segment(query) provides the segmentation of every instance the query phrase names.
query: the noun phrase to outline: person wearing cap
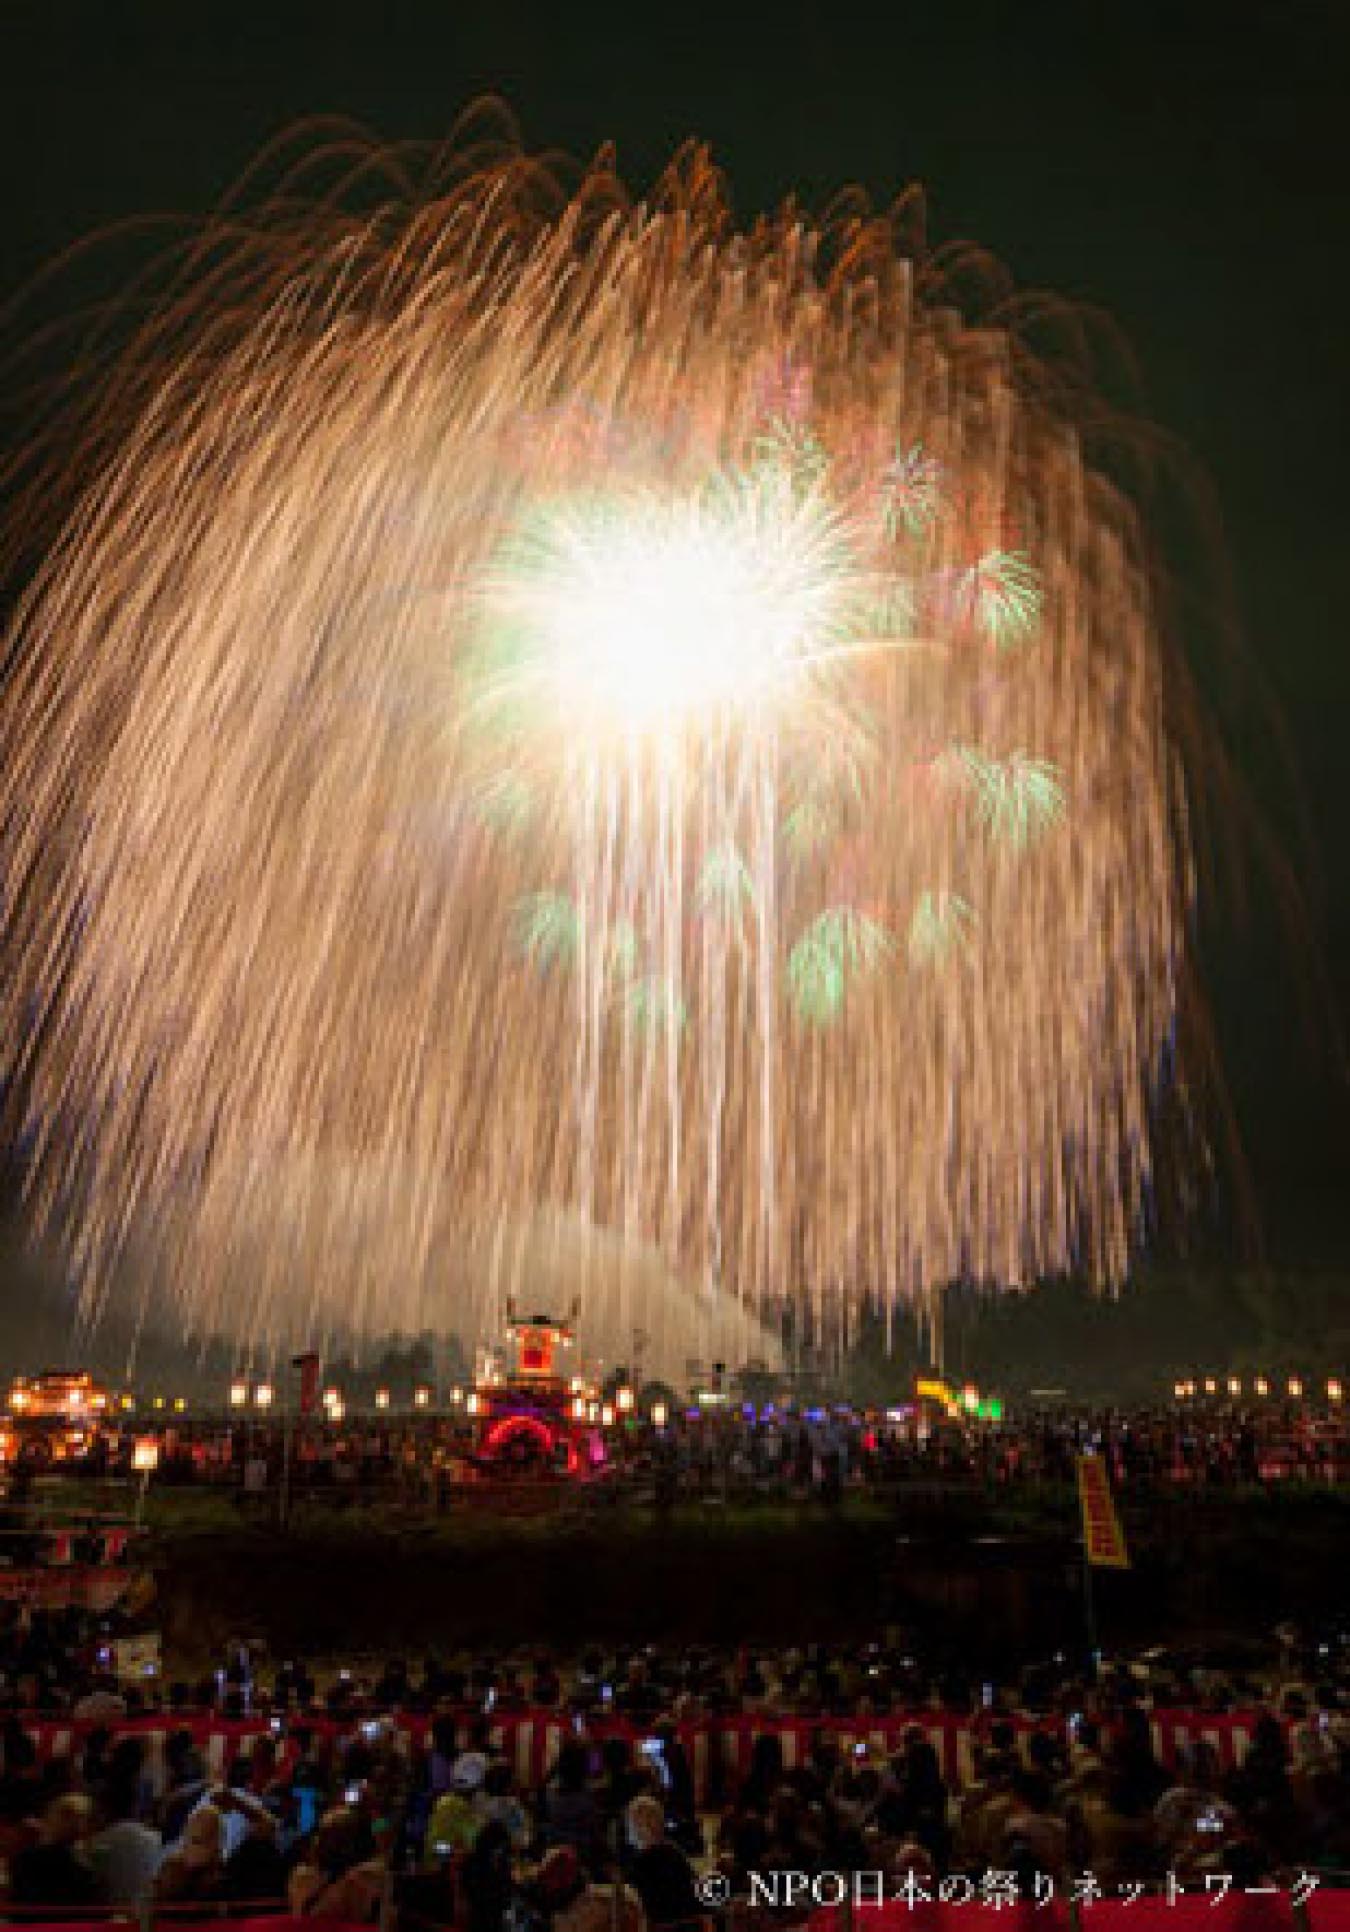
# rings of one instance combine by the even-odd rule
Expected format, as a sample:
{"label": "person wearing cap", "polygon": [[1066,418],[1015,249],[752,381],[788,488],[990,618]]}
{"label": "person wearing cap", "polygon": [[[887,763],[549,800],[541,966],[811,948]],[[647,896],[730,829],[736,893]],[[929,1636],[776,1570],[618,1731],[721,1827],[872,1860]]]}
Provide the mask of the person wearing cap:
{"label": "person wearing cap", "polygon": [[481,1791],[486,1781],[488,1766],[488,1754],[482,1750],[470,1747],[456,1757],[451,1771],[450,1788],[472,1794]]}
{"label": "person wearing cap", "polygon": [[431,1813],[424,1842],[424,1864],[433,1869],[448,1856],[465,1853],[470,1850],[484,1821],[482,1795],[487,1773],[487,1761],[480,1752],[464,1752],[456,1759],[452,1768],[449,1789],[435,1804]]}

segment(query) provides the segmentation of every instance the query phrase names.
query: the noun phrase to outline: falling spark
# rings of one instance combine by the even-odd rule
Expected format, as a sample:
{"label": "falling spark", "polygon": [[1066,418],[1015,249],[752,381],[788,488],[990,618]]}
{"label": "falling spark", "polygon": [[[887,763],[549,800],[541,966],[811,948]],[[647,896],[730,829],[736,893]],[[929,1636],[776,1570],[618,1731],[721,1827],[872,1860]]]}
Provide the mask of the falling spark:
{"label": "falling spark", "polygon": [[1013,1284],[1069,1268],[1118,1283],[1139,1233],[1152,1173],[1155,1093],[1176,1029],[1190,866],[1158,630],[1134,520],[1024,376],[1019,346],[931,301],[886,218],[859,223],[845,248],[793,211],[738,234],[704,154],[686,151],[647,203],[626,202],[602,159],[567,195],[520,155],[437,173],[370,209],[379,156],[363,155],[359,194],[232,205],[179,264],[43,486],[77,501],[12,624],[0,713],[12,1085],[37,1215],[67,1240],[91,1312],[131,1267],[165,1279],[189,1328],[269,1338],[333,1324],[370,1332],[420,1320],[455,1241],[489,1244],[505,1274],[539,1214],[613,1232],[756,1308],[932,1300],[954,1278]]}

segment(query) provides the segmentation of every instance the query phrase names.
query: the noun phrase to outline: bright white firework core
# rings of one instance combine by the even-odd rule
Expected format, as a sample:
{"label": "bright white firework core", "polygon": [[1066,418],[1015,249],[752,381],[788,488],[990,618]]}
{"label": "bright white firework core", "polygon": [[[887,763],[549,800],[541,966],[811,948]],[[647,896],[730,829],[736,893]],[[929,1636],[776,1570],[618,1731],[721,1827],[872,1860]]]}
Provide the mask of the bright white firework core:
{"label": "bright white firework core", "polygon": [[548,520],[526,584],[514,584],[508,601],[528,619],[560,717],[566,723],[630,738],[651,738],[730,711],[756,711],[800,671],[838,615],[840,580],[832,523],[823,507],[774,492],[713,501],[646,498],[596,514],[556,513]]}

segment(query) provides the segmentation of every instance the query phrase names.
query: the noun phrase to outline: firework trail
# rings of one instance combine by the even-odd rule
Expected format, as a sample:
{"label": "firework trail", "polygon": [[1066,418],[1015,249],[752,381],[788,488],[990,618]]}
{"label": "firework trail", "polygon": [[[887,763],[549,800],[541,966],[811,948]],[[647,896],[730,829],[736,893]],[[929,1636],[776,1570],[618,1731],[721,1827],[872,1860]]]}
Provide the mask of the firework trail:
{"label": "firework trail", "polygon": [[417,1323],[457,1244],[488,1242],[508,1291],[515,1231],[542,1213],[615,1235],[757,1308],[931,1301],[952,1278],[1012,1285],[1065,1269],[1118,1283],[1148,1214],[1159,1088],[1175,1071],[1191,863],[1162,650],[1140,535],[1010,332],[963,325],[895,219],[849,213],[816,227],[792,209],[738,233],[706,155],[688,150],[644,204],[624,197],[604,156],[564,189],[558,169],[460,145],[421,164],[358,146],[340,189],[317,190],[312,155],[271,193],[234,202],[144,285],[115,354],[97,351],[24,454],[19,501],[70,505],[13,622],[0,715],[11,1088],[37,1216],[68,1243],[91,1312],[126,1270],[166,1281],[188,1328],[273,1339],[327,1325],[370,1331]]}

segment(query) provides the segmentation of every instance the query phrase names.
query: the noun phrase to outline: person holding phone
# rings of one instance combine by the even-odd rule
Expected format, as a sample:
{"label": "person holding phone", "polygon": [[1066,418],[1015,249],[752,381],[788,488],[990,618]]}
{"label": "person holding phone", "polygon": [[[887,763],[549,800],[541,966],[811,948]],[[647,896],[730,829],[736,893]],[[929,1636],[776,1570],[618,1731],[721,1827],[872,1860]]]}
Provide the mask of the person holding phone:
{"label": "person holding phone", "polygon": [[483,1824],[482,1797],[488,1762],[481,1754],[465,1752],[460,1755],[452,1769],[450,1790],[432,1807],[424,1842],[424,1865],[431,1870],[451,1856],[468,1852]]}
{"label": "person holding phone", "polygon": [[281,1898],[286,1890],[286,1865],[280,1848],[280,1818],[262,1798],[244,1789],[223,1786],[211,1795],[214,1803],[226,1821],[225,1839],[228,1846],[218,1896],[241,1901]]}
{"label": "person holding phone", "polygon": [[489,1762],[483,1789],[480,1811],[485,1823],[500,1825],[506,1832],[513,1852],[521,1852],[527,1847],[531,1834],[530,1818],[516,1792],[510,1764],[502,1757]]}
{"label": "person holding phone", "polygon": [[1178,1751],[1176,1781],[1159,1797],[1153,1809],[1154,1826],[1169,1869],[1182,1876],[1199,1869],[1238,1829],[1237,1814],[1222,1793],[1222,1769],[1212,1745],[1205,1738],[1196,1738]]}

